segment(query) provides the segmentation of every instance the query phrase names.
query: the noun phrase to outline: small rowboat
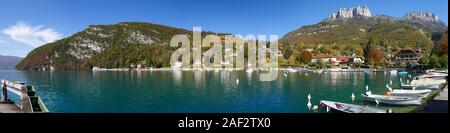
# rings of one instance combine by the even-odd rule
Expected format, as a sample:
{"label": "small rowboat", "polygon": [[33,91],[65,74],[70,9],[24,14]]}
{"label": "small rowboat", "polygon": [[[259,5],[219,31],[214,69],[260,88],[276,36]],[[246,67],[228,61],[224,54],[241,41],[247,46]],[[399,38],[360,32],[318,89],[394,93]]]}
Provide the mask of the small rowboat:
{"label": "small rowboat", "polygon": [[390,86],[386,85],[387,88],[390,94],[392,94],[392,96],[402,96],[416,98],[422,98],[427,96],[427,95],[432,91],[428,89],[422,90],[413,90],[397,89],[392,89]]}
{"label": "small rowboat", "polygon": [[380,109],[363,106],[351,104],[337,102],[322,100],[320,101],[320,105],[327,108],[327,112],[329,109],[330,108],[341,112],[348,113],[391,113],[391,111],[387,110]]}
{"label": "small rowboat", "polygon": [[421,105],[421,99],[419,98],[406,97],[400,96],[391,96],[377,95],[371,94],[369,95],[365,94],[361,94],[364,99],[365,100],[374,102],[379,103],[394,105]]}
{"label": "small rowboat", "polygon": [[425,97],[432,91],[427,89],[425,90],[410,90],[398,89],[394,89],[396,90],[392,90],[391,94],[394,96],[401,96],[417,98],[421,98]]}
{"label": "small rowboat", "polygon": [[419,82],[421,83],[416,82],[414,82],[418,80],[414,80],[410,83],[412,84],[404,84],[400,78],[400,87],[403,89],[436,89],[440,88],[441,84],[445,83],[445,80],[428,80],[425,82]]}

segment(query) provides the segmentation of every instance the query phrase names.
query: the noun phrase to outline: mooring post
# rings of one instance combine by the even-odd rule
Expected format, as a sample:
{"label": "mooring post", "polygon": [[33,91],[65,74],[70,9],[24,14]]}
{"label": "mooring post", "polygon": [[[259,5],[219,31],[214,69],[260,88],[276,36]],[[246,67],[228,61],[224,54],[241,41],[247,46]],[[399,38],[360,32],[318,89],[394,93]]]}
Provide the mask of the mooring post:
{"label": "mooring post", "polygon": [[8,98],[7,95],[7,90],[6,81],[3,81],[2,94],[2,102],[7,102]]}

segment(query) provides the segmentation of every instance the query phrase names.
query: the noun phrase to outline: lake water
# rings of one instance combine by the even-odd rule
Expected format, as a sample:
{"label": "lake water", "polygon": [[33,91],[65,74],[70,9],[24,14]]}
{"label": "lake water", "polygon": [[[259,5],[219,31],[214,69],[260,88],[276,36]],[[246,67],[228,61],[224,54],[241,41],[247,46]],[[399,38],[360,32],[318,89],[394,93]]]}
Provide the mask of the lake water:
{"label": "lake water", "polygon": [[[307,106],[307,95],[311,93],[313,105],[318,105],[320,100],[329,100],[367,105],[372,103],[362,102],[360,94],[365,92],[365,85],[369,86],[373,93],[384,94],[386,84],[392,79],[394,87],[398,87],[398,77],[383,72],[373,73],[304,73],[300,72],[287,74],[286,78],[280,70],[276,81],[267,82],[259,81],[259,72],[248,73],[244,71],[129,71],[122,72],[106,71],[93,72],[89,71],[49,71],[45,72],[39,71],[0,70],[0,79],[15,80],[35,86],[37,92],[51,112],[151,112],[175,113],[190,112],[247,112],[311,112]],[[351,97],[352,92],[357,97],[353,103]],[[240,83],[235,83],[238,78]]]}

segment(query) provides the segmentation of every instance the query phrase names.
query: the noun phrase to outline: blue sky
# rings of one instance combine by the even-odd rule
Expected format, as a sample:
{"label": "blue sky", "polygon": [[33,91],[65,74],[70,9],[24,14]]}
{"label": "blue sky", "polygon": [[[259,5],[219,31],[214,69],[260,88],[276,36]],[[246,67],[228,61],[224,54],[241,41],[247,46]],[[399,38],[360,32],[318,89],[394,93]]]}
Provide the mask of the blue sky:
{"label": "blue sky", "polygon": [[380,14],[400,17],[411,11],[423,11],[436,13],[448,25],[448,0],[442,0],[326,0],[212,0],[208,1],[203,0],[84,0],[0,0],[0,55],[11,55],[23,57],[34,48],[45,43],[69,36],[93,24],[114,24],[120,22],[134,21],[155,23],[187,29],[191,29],[195,26],[201,26],[203,30],[246,35],[251,34],[261,34],[270,35],[275,34],[281,36],[304,25],[314,24],[324,19],[340,8],[347,8],[359,5],[366,5],[370,8],[372,15]]}

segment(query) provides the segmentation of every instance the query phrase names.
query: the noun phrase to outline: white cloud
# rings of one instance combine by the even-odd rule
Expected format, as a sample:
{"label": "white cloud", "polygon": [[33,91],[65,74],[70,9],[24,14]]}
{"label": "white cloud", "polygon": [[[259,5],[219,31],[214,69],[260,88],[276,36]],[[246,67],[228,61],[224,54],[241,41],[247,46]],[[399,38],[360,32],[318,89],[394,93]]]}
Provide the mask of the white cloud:
{"label": "white cloud", "polygon": [[41,25],[37,26],[33,26],[35,27],[25,24],[27,23],[25,23],[20,22],[15,25],[9,27],[3,30],[2,33],[6,34],[8,36],[13,40],[22,43],[26,44],[32,47],[38,47],[42,45],[47,43],[57,41],[55,40],[61,39],[62,35],[51,28],[45,28]]}

